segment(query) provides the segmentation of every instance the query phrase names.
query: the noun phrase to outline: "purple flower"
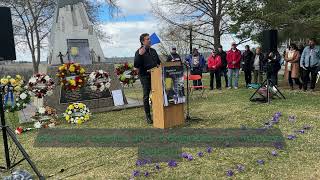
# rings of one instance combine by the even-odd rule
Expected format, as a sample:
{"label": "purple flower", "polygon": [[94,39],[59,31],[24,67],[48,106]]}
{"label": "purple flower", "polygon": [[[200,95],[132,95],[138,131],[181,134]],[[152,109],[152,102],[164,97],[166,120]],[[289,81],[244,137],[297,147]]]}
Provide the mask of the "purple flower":
{"label": "purple flower", "polygon": [[149,172],[145,172],[144,175],[146,177],[150,176],[149,175]]}
{"label": "purple flower", "polygon": [[234,174],[232,170],[228,170],[226,174],[227,174],[228,177],[234,176],[232,175]]}
{"label": "purple flower", "polygon": [[261,165],[262,165],[266,162],[263,160],[257,160],[257,163]]}
{"label": "purple flower", "polygon": [[296,117],[294,116],[289,116],[289,122],[295,122],[296,121]]}
{"label": "purple flower", "polygon": [[300,134],[304,134],[305,132],[305,130],[300,130],[298,131]]}
{"label": "purple flower", "polygon": [[182,157],[187,159],[188,158],[188,154],[186,153],[182,153],[181,155]]}
{"label": "purple flower", "polygon": [[272,156],[277,156],[278,155],[276,151],[274,149],[271,153]]}
{"label": "purple flower", "polygon": [[245,167],[241,164],[238,164],[240,165],[237,165],[237,170],[240,172],[244,171]]}
{"label": "purple flower", "polygon": [[283,149],[283,143],[279,142],[274,142],[273,144],[276,149]]}
{"label": "purple flower", "polygon": [[290,140],[293,140],[297,137],[294,135],[289,135],[286,137]]}
{"label": "purple flower", "polygon": [[309,125],[304,125],[303,129],[306,130],[310,130],[311,128],[311,126]]}
{"label": "purple flower", "polygon": [[201,157],[203,157],[203,152],[198,152],[198,156]]}
{"label": "purple flower", "polygon": [[136,162],[136,166],[142,166],[143,164],[144,163],[140,160],[137,160]]}
{"label": "purple flower", "polygon": [[187,159],[190,161],[192,161],[194,159],[192,155],[188,155]]}
{"label": "purple flower", "polygon": [[156,171],[157,170],[160,170],[161,169],[159,164],[157,163],[155,166]]}
{"label": "purple flower", "polygon": [[208,147],[207,150],[208,153],[211,153],[212,151],[212,147]]}
{"label": "purple flower", "polygon": [[168,166],[172,168],[175,167],[177,167],[177,162],[175,160],[171,160],[168,162]]}
{"label": "purple flower", "polygon": [[136,177],[140,175],[140,171],[136,170],[134,170],[132,174],[135,178]]}
{"label": "purple flower", "polygon": [[272,122],[275,123],[275,124],[279,122],[279,118],[281,117],[276,116],[274,118],[273,116]]}
{"label": "purple flower", "polygon": [[282,113],[281,112],[277,112],[277,114],[276,112],[274,116],[278,117],[282,116]]}

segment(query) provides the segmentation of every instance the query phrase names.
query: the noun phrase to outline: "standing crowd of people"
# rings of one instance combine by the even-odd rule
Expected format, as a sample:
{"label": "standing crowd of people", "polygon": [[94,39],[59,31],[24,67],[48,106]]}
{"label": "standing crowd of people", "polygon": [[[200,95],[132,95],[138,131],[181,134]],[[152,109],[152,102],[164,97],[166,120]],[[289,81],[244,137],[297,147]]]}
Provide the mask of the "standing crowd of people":
{"label": "standing crowd of people", "polygon": [[[184,62],[189,68],[192,75],[198,75],[202,76],[205,65],[210,73],[210,89],[214,90],[214,80],[215,78],[216,89],[221,90],[222,88],[221,77],[225,77],[225,87],[229,89],[233,88],[238,90],[239,86],[239,78],[240,68],[244,71],[246,85],[247,89],[252,83],[252,73],[253,75],[253,83],[263,83],[264,75],[262,74],[266,74],[266,78],[271,80],[273,85],[278,85],[278,74],[281,68],[281,60],[282,58],[277,49],[267,53],[264,53],[261,47],[256,48],[254,52],[251,51],[249,45],[245,46],[245,51],[242,53],[237,47],[237,43],[232,43],[231,48],[226,53],[221,45],[217,50],[213,50],[207,59],[207,64],[203,55],[199,52],[197,48],[194,48],[191,54],[186,57]],[[296,44],[290,44],[289,48],[285,51],[283,55],[285,63],[285,76],[291,88],[294,89],[294,82],[302,90],[307,91],[309,83],[311,91],[314,91],[316,84],[318,72],[320,71],[320,46],[318,46],[315,39],[310,39],[308,44],[305,48],[299,44],[299,48]],[[160,65],[161,61],[155,49],[151,48],[151,42],[149,34],[145,33],[140,36],[141,47],[135,52],[134,67],[139,73],[139,75],[143,90],[143,95],[144,109],[147,123],[152,124],[153,122],[150,111],[149,98],[151,87],[151,75],[149,70]],[[166,61],[183,61],[177,51],[176,47],[173,47]],[[193,82],[193,86],[202,87],[202,81],[200,79]]]}
{"label": "standing crowd of people", "polygon": [[[291,88],[294,89],[294,82],[300,90],[307,91],[309,83],[310,85],[310,90],[314,91],[317,79],[318,73],[320,70],[320,46],[318,46],[315,39],[310,39],[308,44],[305,48],[302,45],[290,44],[289,48],[285,51],[282,57],[278,50],[273,50],[267,53],[263,53],[262,47],[257,47],[253,52],[247,44],[245,47],[245,51],[242,53],[237,47],[237,43],[232,43],[231,49],[225,52],[221,46],[219,46],[218,50],[213,50],[209,56],[206,63],[205,58],[198,51],[195,47],[192,54],[185,59],[191,71],[191,74],[202,76],[203,70],[207,63],[207,68],[210,74],[210,89],[213,90],[215,88],[219,90],[222,88],[221,81],[221,77],[225,77],[226,86],[227,90],[232,88],[237,89],[239,88],[239,78],[240,70],[243,70],[245,78],[246,87],[249,88],[252,83],[258,84],[262,84],[265,78],[271,80],[273,85],[278,86],[278,75],[282,65],[281,60],[283,57],[285,64],[285,69],[284,76]],[[202,84],[201,79],[194,82],[194,86],[201,86]],[[213,86],[215,81],[216,87]]]}

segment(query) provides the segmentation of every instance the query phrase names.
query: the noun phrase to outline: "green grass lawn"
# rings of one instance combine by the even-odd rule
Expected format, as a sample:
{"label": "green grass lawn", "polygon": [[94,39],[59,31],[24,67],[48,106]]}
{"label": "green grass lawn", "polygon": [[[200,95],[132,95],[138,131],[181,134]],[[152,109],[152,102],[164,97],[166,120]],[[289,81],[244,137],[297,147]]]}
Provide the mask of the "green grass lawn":
{"label": "green grass lawn", "polygon": [[[196,158],[192,161],[182,160],[175,169],[168,168],[166,163],[160,163],[161,168],[160,172],[151,171],[153,165],[139,168],[134,165],[137,159],[137,148],[35,148],[33,144],[37,135],[36,131],[28,132],[19,136],[18,139],[25,148],[38,168],[46,176],[55,175],[48,179],[129,179],[133,170],[149,171],[151,175],[147,178],[142,176],[138,179],[230,179],[226,175],[226,171],[238,164],[243,164],[246,170],[241,173],[236,172],[232,179],[320,179],[320,144],[318,127],[320,126],[320,113],[319,108],[320,96],[318,92],[314,93],[283,90],[287,100],[274,100],[271,105],[253,103],[248,100],[254,91],[243,88],[243,83],[241,88],[237,90],[227,90],[223,89],[221,93],[214,91],[207,91],[209,99],[201,98],[195,98],[191,103],[191,117],[202,118],[198,122],[188,122],[185,127],[190,128],[239,128],[243,126],[255,128],[259,128],[277,112],[283,112],[279,123],[275,127],[280,129],[284,137],[306,124],[313,126],[312,130],[292,141],[286,140],[286,146],[284,150],[278,151],[279,157],[271,157],[268,153],[275,148],[269,147],[261,147],[215,148],[212,154],[206,154],[201,159],[196,156],[197,152],[206,150],[202,148],[184,148],[183,151],[190,153]],[[145,123],[143,109],[139,108],[113,112],[94,114],[91,120],[80,126],[69,125],[64,122],[58,128],[103,128],[152,128]],[[125,88],[127,97],[141,99],[140,85],[136,84],[133,88]],[[15,115],[9,115],[8,122],[14,130],[18,124]],[[289,114],[297,116],[297,123],[289,123],[288,118]],[[22,168],[32,172],[25,160],[18,168]],[[261,166],[255,162],[259,159],[263,159],[267,162]],[[3,152],[0,157],[0,162],[4,163],[4,157]],[[208,80],[206,75],[205,84],[208,85]],[[64,172],[59,171],[64,168]]]}

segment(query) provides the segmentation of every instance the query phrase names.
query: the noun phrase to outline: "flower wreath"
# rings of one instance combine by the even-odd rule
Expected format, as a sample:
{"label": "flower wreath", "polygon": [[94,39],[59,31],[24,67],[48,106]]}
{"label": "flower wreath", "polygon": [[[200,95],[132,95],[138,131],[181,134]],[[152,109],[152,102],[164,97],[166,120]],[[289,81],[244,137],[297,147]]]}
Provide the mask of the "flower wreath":
{"label": "flower wreath", "polygon": [[92,72],[89,77],[88,82],[92,91],[96,91],[99,90],[101,92],[105,90],[110,88],[111,84],[111,80],[109,74],[106,72],[102,70],[100,70],[98,71]]}
{"label": "flower wreath", "polygon": [[48,75],[39,73],[34,75],[30,78],[30,79],[28,83],[27,88],[28,89],[30,94],[38,98],[42,98],[45,96],[51,96],[53,93],[54,85],[54,81]]}
{"label": "flower wreath", "polygon": [[[13,92],[18,93],[19,93],[23,90],[22,85],[23,87],[24,82],[21,76],[20,75],[16,75],[15,79],[10,76],[6,76],[2,78],[1,78],[0,82],[1,80],[1,85],[5,86],[6,87],[12,86],[11,87],[13,88]],[[7,88],[4,89],[8,90]]]}
{"label": "flower wreath", "polygon": [[27,89],[23,89],[20,93],[16,95],[15,100],[14,106],[8,105],[10,104],[5,104],[5,109],[10,112],[14,112],[22,110],[26,108],[27,104],[30,104],[31,102],[31,95],[30,95],[28,90]]}
{"label": "flower wreath", "polygon": [[[7,93],[10,91],[12,91],[12,97],[13,104],[9,104],[5,102],[5,110],[12,112],[19,111],[25,108],[31,101],[31,97],[28,91],[28,90],[23,87],[24,82],[22,77],[20,75],[16,75],[15,79],[10,76],[7,76],[1,79],[1,84],[5,86],[6,96],[11,96]],[[12,88],[12,90],[9,90],[9,88]],[[12,98],[11,97],[7,97],[10,98]]]}
{"label": "flower wreath", "polygon": [[119,78],[120,82],[121,82],[125,85],[133,84],[138,78],[138,72],[133,68],[133,64],[130,64],[126,62],[126,63],[118,65],[117,66],[115,72]]}
{"label": "flower wreath", "polygon": [[70,123],[75,124],[79,124],[79,125],[83,123],[84,122],[89,120],[91,114],[89,109],[87,108],[85,104],[81,103],[74,103],[70,105],[69,105],[67,109],[64,114],[64,116],[67,122]]}
{"label": "flower wreath", "polygon": [[78,89],[84,86],[86,78],[85,77],[85,69],[80,66],[80,64],[76,63],[67,63],[59,67],[59,69],[57,75],[60,79],[60,82],[66,91],[67,90],[73,91]]}

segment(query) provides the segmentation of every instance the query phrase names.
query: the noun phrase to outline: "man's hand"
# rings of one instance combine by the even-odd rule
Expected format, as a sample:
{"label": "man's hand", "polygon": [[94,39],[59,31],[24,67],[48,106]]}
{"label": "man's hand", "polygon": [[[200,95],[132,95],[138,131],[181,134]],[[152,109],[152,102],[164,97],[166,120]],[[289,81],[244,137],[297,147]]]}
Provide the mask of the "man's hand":
{"label": "man's hand", "polygon": [[237,63],[234,61],[232,61],[233,66],[235,64]]}
{"label": "man's hand", "polygon": [[138,68],[134,68],[134,72],[135,70],[138,74],[139,73],[139,69]]}
{"label": "man's hand", "polygon": [[217,66],[212,66],[213,69],[217,68],[215,67]]}
{"label": "man's hand", "polygon": [[139,50],[139,55],[143,55],[146,51],[145,47],[141,47]]}

